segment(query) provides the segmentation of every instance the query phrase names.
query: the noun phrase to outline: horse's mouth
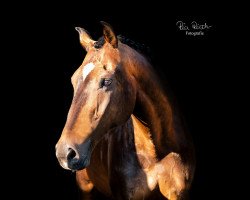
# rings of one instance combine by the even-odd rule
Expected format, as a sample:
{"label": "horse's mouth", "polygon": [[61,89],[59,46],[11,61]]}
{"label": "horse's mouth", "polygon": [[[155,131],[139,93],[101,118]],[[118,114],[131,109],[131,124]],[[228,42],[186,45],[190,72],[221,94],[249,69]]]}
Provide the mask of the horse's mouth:
{"label": "horse's mouth", "polygon": [[68,166],[69,170],[76,171],[81,170],[87,167],[90,163],[90,156],[85,156],[84,158],[76,159],[71,160],[71,162],[68,162]]}
{"label": "horse's mouth", "polygon": [[78,159],[76,159],[76,158],[69,161],[68,159],[66,162],[66,159],[58,158],[59,164],[60,162],[61,167],[67,170],[76,171],[81,170],[87,167],[90,163],[90,156],[85,156],[85,157]]}

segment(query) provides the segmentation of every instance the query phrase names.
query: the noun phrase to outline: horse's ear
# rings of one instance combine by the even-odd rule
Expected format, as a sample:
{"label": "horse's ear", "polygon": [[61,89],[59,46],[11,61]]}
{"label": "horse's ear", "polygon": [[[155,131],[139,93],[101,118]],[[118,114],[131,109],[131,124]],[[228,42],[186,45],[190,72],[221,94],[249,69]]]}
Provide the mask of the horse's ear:
{"label": "horse's ear", "polygon": [[118,40],[113,30],[113,29],[110,24],[107,23],[103,21],[99,22],[103,25],[103,33],[105,41],[109,43],[115,48],[119,47],[118,46]]}
{"label": "horse's ear", "polygon": [[91,38],[86,30],[80,27],[76,27],[74,28],[78,31],[79,35],[80,42],[83,47],[83,49],[84,47],[87,52],[89,48],[89,47],[93,46],[95,42],[95,41],[91,39],[93,38]]}

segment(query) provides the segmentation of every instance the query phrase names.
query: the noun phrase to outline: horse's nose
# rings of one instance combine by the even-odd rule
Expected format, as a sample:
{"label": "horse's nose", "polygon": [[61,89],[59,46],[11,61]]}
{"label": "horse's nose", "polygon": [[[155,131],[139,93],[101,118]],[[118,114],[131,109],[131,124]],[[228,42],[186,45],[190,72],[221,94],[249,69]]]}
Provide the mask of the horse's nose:
{"label": "horse's nose", "polygon": [[61,166],[65,169],[76,171],[76,170],[80,170],[84,168],[90,164],[90,157],[91,153],[89,149],[90,143],[85,143],[81,146],[78,145],[77,148],[75,145],[71,145],[64,142],[59,142],[56,146],[56,156]]}
{"label": "horse's nose", "polygon": [[79,159],[79,157],[75,150],[71,148],[68,148],[67,157],[68,164],[69,163],[71,163],[74,159],[75,161]]}
{"label": "horse's nose", "polygon": [[79,151],[74,150],[73,148],[69,148],[68,150],[67,157],[68,168],[72,170],[77,170],[81,168],[82,168],[83,162],[82,158],[81,160],[78,152]]}
{"label": "horse's nose", "polygon": [[56,145],[56,156],[61,166],[66,169],[73,169],[72,167],[75,165],[79,162],[79,155],[75,149],[70,147],[67,145]]}

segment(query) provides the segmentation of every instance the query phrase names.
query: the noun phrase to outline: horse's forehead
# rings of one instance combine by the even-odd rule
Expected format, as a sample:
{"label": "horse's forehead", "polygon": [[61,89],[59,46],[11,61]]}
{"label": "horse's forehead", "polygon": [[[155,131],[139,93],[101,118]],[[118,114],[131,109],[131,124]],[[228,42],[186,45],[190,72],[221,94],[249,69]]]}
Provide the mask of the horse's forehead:
{"label": "horse's forehead", "polygon": [[80,72],[81,76],[82,77],[80,77],[83,82],[87,77],[91,75],[91,77],[93,77],[98,76],[98,75],[103,73],[103,71],[109,69],[107,70],[111,71],[113,70],[113,66],[112,63],[106,62],[105,64],[97,60],[94,61],[91,61],[87,63],[85,63],[82,67],[81,74]]}
{"label": "horse's forehead", "polygon": [[95,67],[96,69],[96,65],[92,62],[91,62],[87,63],[87,64],[83,66],[82,75],[82,79],[85,80],[85,78],[89,75],[87,74],[91,74],[89,73],[94,70]]}
{"label": "horse's forehead", "polygon": [[98,54],[96,54],[100,61],[104,63],[107,62],[116,63],[114,62],[119,62],[120,58],[119,52],[118,49],[115,49],[108,44],[106,44],[106,46],[105,44],[101,50],[96,52]]}
{"label": "horse's forehead", "polygon": [[81,78],[81,80],[85,80],[86,78],[90,73],[93,74],[98,75],[96,74],[101,73],[102,70],[115,71],[116,67],[117,67],[119,62],[120,62],[120,58],[118,53],[117,51],[113,51],[107,48],[105,48],[103,49],[98,51],[94,50],[95,49],[89,51],[84,60],[82,64],[74,74],[76,75],[71,77],[74,79],[78,77],[79,78]]}

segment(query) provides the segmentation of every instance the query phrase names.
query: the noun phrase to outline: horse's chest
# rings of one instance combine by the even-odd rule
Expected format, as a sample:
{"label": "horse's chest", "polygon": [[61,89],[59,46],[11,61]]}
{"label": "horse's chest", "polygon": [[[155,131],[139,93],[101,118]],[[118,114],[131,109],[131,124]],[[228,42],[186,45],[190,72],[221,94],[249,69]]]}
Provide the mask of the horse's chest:
{"label": "horse's chest", "polygon": [[111,162],[109,165],[108,162],[101,162],[101,160],[95,160],[95,167],[92,163],[88,169],[89,176],[95,187],[101,192],[109,196],[115,196],[114,191],[121,193],[122,196],[127,196],[128,199],[143,199],[147,197],[150,192],[156,185],[156,177],[154,177],[150,174],[150,170],[146,169],[146,170],[142,168],[139,162],[137,155],[126,155],[126,152],[123,159],[116,165]]}
{"label": "horse's chest", "polygon": [[152,172],[151,168],[153,167],[154,160],[150,153],[146,152],[140,147],[141,143],[128,143],[120,144],[119,138],[111,137],[103,140],[99,143],[92,154],[91,163],[88,169],[88,173],[92,182],[98,190],[109,196],[114,195],[111,191],[119,191],[123,196],[127,196],[128,198],[139,199],[146,197],[150,191],[154,189],[156,185],[156,177]]}

